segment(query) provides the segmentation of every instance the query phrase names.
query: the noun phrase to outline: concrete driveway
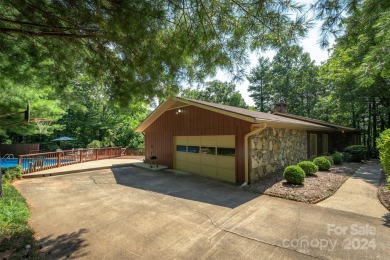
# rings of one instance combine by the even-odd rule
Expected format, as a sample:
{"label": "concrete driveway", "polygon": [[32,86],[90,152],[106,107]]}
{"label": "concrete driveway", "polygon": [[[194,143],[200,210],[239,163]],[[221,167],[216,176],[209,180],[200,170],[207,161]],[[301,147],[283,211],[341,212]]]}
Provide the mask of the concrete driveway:
{"label": "concrete driveway", "polygon": [[154,259],[260,259],[266,258],[279,259],[388,259],[390,252],[390,220],[382,219],[265,196],[261,196],[241,191],[239,187],[188,174],[177,174],[171,171],[155,172],[129,167],[109,170],[103,170],[19,181],[15,185],[27,199],[32,208],[31,224],[37,233],[48,258],[125,259],[141,258]]}

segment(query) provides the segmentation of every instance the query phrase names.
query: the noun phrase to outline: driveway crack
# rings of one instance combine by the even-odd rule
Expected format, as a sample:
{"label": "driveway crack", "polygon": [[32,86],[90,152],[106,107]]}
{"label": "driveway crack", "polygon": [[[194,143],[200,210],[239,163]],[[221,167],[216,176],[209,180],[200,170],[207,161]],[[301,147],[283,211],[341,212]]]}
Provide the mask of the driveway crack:
{"label": "driveway crack", "polygon": [[95,183],[93,184],[98,184],[95,179],[91,176],[88,177]]}
{"label": "driveway crack", "polygon": [[[316,259],[325,259],[327,258],[322,258],[318,256],[310,255],[312,254],[305,253],[292,249],[280,246],[280,245],[275,244],[264,241],[254,238],[240,234],[231,230],[225,229],[217,225],[212,218],[205,213],[194,209],[188,205],[184,202],[176,198],[172,197],[172,199],[178,202],[186,207],[190,210],[196,213],[200,214],[204,216],[211,222],[212,226],[217,229],[221,232],[225,232],[246,239],[259,243],[264,244],[275,247],[281,249],[283,249],[295,252],[300,254],[303,255],[312,257]],[[219,232],[210,237],[208,245],[209,244],[213,238],[219,234]],[[299,220],[298,224],[299,226],[299,224],[301,220]],[[298,225],[297,228],[298,230]]]}

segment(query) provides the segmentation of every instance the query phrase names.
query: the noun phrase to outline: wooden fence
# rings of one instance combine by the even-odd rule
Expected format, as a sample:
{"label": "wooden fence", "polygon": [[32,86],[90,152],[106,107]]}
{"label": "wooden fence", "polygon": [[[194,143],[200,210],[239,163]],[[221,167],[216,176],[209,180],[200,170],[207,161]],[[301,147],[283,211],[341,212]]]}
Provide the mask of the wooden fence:
{"label": "wooden fence", "polygon": [[16,157],[20,155],[27,154],[31,153],[35,151],[39,151],[40,147],[39,144],[0,144],[0,151],[1,157],[2,157],[7,154],[12,154]]}
{"label": "wooden fence", "polygon": [[122,148],[115,147],[113,148],[93,148],[87,149],[67,150],[52,152],[29,154],[23,155],[19,155],[18,164],[22,166],[24,175],[25,174],[45,170],[83,162],[120,157],[121,155]]}
{"label": "wooden fence", "polygon": [[145,149],[143,148],[126,148],[124,152],[123,151],[123,155],[138,156],[146,155],[145,154]]}

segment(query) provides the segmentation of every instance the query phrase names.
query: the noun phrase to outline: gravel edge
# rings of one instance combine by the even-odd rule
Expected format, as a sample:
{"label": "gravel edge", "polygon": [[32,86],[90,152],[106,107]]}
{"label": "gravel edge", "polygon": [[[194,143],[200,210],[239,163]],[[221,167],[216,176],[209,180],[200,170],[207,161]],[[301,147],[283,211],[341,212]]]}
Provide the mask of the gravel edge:
{"label": "gravel edge", "polygon": [[[278,193],[278,189],[273,189],[273,186],[277,186],[284,182],[283,177],[275,178],[274,177],[268,178],[265,176],[257,181],[243,188],[244,191],[260,194],[268,195],[268,196],[281,198],[300,202],[310,204],[315,204],[320,202],[328,198],[334,194],[354,173],[360,169],[363,164],[356,164],[351,165],[342,171],[340,171],[344,166],[344,164],[340,165],[336,165],[332,166],[331,171],[333,172],[334,169],[336,169],[336,174],[344,177],[335,181],[332,189],[325,192],[319,190],[317,198],[312,200],[309,198],[301,194],[294,194],[294,192],[286,194],[285,192]],[[273,183],[268,183],[267,187],[266,189],[258,188],[257,185],[263,181],[268,182],[271,180],[269,179],[274,179]],[[328,172],[317,172],[323,174],[330,173]],[[341,168],[338,171],[337,168]],[[304,187],[303,185],[299,187]]]}
{"label": "gravel edge", "polygon": [[390,191],[387,187],[387,175],[382,169],[382,177],[379,183],[378,188],[377,195],[379,200],[385,208],[390,211]]}

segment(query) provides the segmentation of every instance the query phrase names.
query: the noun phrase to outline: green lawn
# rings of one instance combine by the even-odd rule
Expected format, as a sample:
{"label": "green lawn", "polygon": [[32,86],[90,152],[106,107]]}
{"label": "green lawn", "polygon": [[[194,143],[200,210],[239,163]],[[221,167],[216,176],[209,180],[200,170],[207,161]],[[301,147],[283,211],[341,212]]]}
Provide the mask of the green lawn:
{"label": "green lawn", "polygon": [[3,196],[0,200],[0,256],[12,259],[19,259],[27,257],[34,259],[41,258],[35,252],[34,250],[27,251],[25,246],[30,245],[31,247],[35,244],[34,237],[34,232],[28,224],[28,219],[30,215],[30,211],[25,200],[17,190],[10,184],[3,184]]}

